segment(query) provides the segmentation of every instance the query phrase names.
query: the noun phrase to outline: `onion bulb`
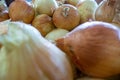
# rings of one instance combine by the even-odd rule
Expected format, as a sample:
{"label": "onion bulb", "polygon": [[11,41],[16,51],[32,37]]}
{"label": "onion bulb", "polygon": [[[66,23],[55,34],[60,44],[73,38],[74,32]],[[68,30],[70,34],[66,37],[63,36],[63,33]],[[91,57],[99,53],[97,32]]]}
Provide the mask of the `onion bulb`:
{"label": "onion bulb", "polygon": [[14,21],[22,21],[29,24],[31,23],[35,15],[35,12],[33,6],[31,4],[24,0],[16,0],[12,2],[9,7],[9,15],[11,20]]}
{"label": "onion bulb", "polygon": [[115,0],[103,0],[99,5],[95,12],[94,17],[96,21],[101,21],[108,22],[112,22],[113,19],[115,14]]}
{"label": "onion bulb", "polygon": [[94,13],[96,9],[98,6],[97,2],[94,0],[80,0],[78,4],[76,6],[78,10],[81,17],[81,23],[82,23],[93,20]]}
{"label": "onion bulb", "polygon": [[58,4],[57,4],[56,0],[34,0],[33,3],[36,13],[41,14],[46,14],[50,16],[52,16],[55,9],[58,8]]}
{"label": "onion bulb", "polygon": [[1,29],[0,36],[0,44],[2,44],[2,46],[0,50],[0,65],[1,63],[0,70],[0,80],[67,80],[73,80],[73,76],[72,69],[71,65],[67,57],[64,52],[63,52],[58,48],[54,45],[48,41],[40,35],[39,31],[32,26],[21,22],[14,22],[2,23],[1,21],[0,26],[0,31]]}
{"label": "onion bulb", "polygon": [[63,4],[65,5],[62,5],[58,8],[56,9],[53,15],[53,22],[57,28],[63,28],[61,29],[71,30],[77,26],[78,24],[79,26],[80,20],[80,16],[76,7],[72,5],[68,4]]}
{"label": "onion bulb", "polygon": [[39,30],[42,36],[46,36],[46,34],[47,34],[55,28],[55,27],[52,21],[52,18],[46,14],[41,14],[39,15],[38,15],[33,19],[32,24],[37,30]]}
{"label": "onion bulb", "polygon": [[120,72],[120,29],[117,27],[109,23],[103,22],[94,21],[92,22],[87,22],[81,25],[80,25],[73,30],[69,33],[67,33],[67,35],[62,38],[56,40],[56,45],[68,55],[73,63],[74,63],[76,67],[84,73],[88,75],[93,77],[104,78],[119,74]]}
{"label": "onion bulb", "polygon": [[53,43],[55,43],[55,39],[56,40],[66,35],[69,31],[64,29],[57,28],[53,30],[48,33],[45,37],[46,39]]}

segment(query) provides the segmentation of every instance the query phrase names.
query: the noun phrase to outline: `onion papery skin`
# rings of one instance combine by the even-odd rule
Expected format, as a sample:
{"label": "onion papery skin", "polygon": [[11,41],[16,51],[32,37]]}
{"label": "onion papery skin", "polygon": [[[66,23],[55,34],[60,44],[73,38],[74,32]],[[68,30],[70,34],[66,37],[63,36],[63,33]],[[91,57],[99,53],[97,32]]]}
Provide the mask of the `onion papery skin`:
{"label": "onion papery skin", "polygon": [[30,24],[34,18],[35,14],[35,11],[32,5],[33,4],[31,4],[28,2],[24,0],[16,0],[12,2],[9,7],[9,14],[11,21],[21,21],[25,23]]}
{"label": "onion papery skin", "polygon": [[96,21],[92,21],[94,22],[87,22],[81,25],[80,25],[73,30],[65,36],[63,38],[56,40],[56,45],[68,55],[73,62],[78,68],[79,70],[88,75],[93,77],[104,78],[112,76],[120,73],[120,38],[120,29],[117,27],[109,23]]}

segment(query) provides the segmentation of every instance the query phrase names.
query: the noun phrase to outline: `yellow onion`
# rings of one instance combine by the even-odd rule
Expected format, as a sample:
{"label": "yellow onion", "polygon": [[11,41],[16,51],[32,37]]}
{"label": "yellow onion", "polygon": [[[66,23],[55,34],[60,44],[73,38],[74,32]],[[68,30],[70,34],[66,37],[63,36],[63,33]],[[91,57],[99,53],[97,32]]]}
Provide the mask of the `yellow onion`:
{"label": "yellow onion", "polygon": [[32,24],[37,30],[39,30],[42,36],[46,36],[46,34],[47,34],[55,28],[55,27],[52,21],[52,18],[46,14],[41,14],[39,15],[38,15],[33,19]]}
{"label": "yellow onion", "polygon": [[67,80],[73,80],[73,75],[71,65],[67,57],[64,52],[63,52],[58,48],[54,45],[48,41],[40,35],[39,31],[32,26],[21,22],[6,22],[2,23],[1,21],[0,26],[0,44],[2,44],[2,46],[0,50],[0,65],[1,63],[0,70],[0,80]]}
{"label": "yellow onion", "polygon": [[48,33],[45,37],[46,39],[53,43],[55,43],[55,39],[56,41],[57,39],[62,37],[66,35],[69,31],[64,29],[63,29],[58,28],[54,29]]}
{"label": "yellow onion", "polygon": [[58,4],[57,4],[56,0],[34,0],[33,3],[36,13],[41,14],[46,14],[50,16],[52,16],[55,9],[58,8]]}
{"label": "yellow onion", "polygon": [[71,30],[77,26],[78,24],[79,26],[80,20],[80,16],[76,7],[72,5],[68,4],[65,4],[56,9],[53,15],[53,22],[57,28],[63,28],[61,29]]}
{"label": "yellow onion", "polygon": [[9,15],[11,20],[14,21],[22,21],[26,23],[31,23],[35,15],[35,12],[33,6],[31,4],[24,0],[16,0],[12,2],[9,7]]}
{"label": "yellow onion", "polygon": [[80,70],[84,73],[88,75],[93,77],[104,78],[119,74],[120,74],[120,29],[117,27],[109,23],[103,22],[94,21],[92,22],[87,22],[81,25],[80,25],[73,30],[69,33],[67,33],[67,35],[60,39],[56,40],[56,45],[68,55],[73,62],[77,67]]}
{"label": "yellow onion", "polygon": [[97,2],[94,0],[80,0],[78,4],[76,6],[78,10],[81,17],[81,23],[82,23],[93,20],[94,13],[96,9],[98,6]]}
{"label": "yellow onion", "polygon": [[112,22],[113,19],[115,14],[115,2],[117,1],[113,0],[103,0],[99,5],[95,12],[94,17],[96,21],[101,21],[108,22]]}

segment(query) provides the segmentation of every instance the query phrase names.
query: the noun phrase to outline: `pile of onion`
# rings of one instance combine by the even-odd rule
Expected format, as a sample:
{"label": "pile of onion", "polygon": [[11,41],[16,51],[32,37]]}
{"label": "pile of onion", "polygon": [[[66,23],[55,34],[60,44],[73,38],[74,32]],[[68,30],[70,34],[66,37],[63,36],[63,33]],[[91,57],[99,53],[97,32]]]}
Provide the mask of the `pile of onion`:
{"label": "pile of onion", "polygon": [[103,78],[108,77],[119,74],[120,72],[120,29],[117,27],[109,23],[104,22],[100,22],[94,21],[92,22],[87,22],[81,25],[80,25],[73,30],[65,36],[63,38],[56,40],[56,45],[68,55],[73,62],[78,68],[80,70],[84,73],[90,76],[95,77]]}

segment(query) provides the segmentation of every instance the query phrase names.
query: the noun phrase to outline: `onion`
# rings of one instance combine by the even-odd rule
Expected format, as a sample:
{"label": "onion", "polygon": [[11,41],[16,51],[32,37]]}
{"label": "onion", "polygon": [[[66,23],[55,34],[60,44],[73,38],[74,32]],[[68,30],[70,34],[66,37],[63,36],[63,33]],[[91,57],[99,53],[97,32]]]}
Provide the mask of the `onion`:
{"label": "onion", "polygon": [[79,25],[80,21],[80,16],[78,12],[77,8],[72,5],[68,4],[65,4],[56,9],[53,15],[53,23],[54,23],[56,27],[68,30],[72,30],[74,28],[78,25]]}
{"label": "onion", "polygon": [[95,15],[95,20],[98,21],[111,22],[112,22],[113,19],[115,14],[115,0],[103,0],[99,5],[95,12],[94,17]]}
{"label": "onion", "polygon": [[45,37],[46,39],[53,43],[55,43],[55,39],[56,40],[66,35],[69,31],[64,29],[57,28],[53,30],[48,33]]}
{"label": "onion", "polygon": [[117,27],[109,23],[104,22],[100,22],[95,21],[91,22],[87,22],[81,25],[80,25],[73,30],[65,36],[63,38],[56,40],[56,45],[68,55],[73,62],[78,68],[80,70],[84,73],[88,75],[93,77],[104,78],[119,74],[120,72],[120,29]]}
{"label": "onion", "polygon": [[2,46],[0,50],[0,65],[1,63],[0,70],[0,80],[67,80],[73,80],[73,75],[72,68],[67,56],[66,56],[64,52],[63,52],[58,48],[54,45],[48,41],[43,37],[40,35],[39,31],[32,26],[21,22],[8,22],[2,23],[1,21],[0,26],[0,44],[2,44]]}
{"label": "onion", "polygon": [[33,2],[35,10],[36,10],[36,13],[41,14],[46,14],[50,16],[52,16],[55,9],[58,8],[58,4],[57,4],[56,0],[34,0]]}
{"label": "onion", "polygon": [[46,34],[47,34],[55,28],[55,27],[52,21],[52,18],[46,14],[41,14],[39,15],[38,15],[33,19],[32,24],[37,30],[39,30],[42,36],[46,36]]}
{"label": "onion", "polygon": [[98,5],[95,0],[80,0],[78,4],[76,6],[78,9],[79,13],[81,17],[81,23],[82,23],[93,20],[94,13],[96,9],[98,6]]}
{"label": "onion", "polygon": [[35,12],[31,4],[24,0],[16,0],[12,2],[9,7],[9,15],[12,21],[22,21],[29,24],[30,23],[31,23],[34,17],[35,13]]}

